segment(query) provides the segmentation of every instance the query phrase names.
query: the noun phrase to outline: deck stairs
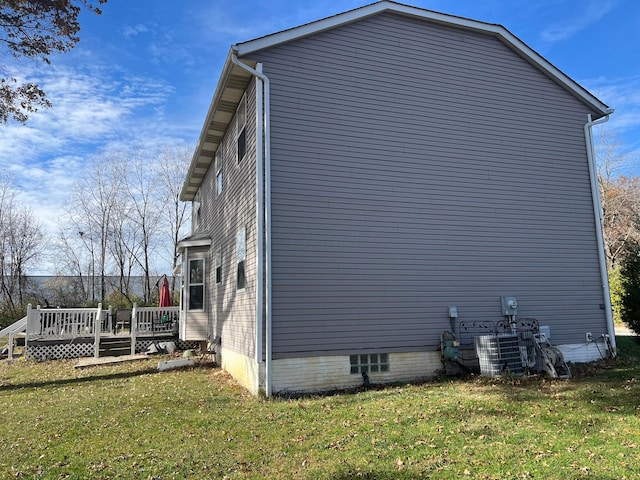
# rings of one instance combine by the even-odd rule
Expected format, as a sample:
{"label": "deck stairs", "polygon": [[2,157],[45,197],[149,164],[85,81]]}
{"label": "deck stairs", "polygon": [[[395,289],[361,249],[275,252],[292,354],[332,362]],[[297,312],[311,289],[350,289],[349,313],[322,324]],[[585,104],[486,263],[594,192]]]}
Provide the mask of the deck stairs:
{"label": "deck stairs", "polygon": [[26,333],[27,325],[27,318],[26,316],[21,319],[6,327],[0,331],[0,338],[8,337],[8,356],[9,360],[13,360],[14,339],[22,333]]}
{"label": "deck stairs", "polygon": [[131,355],[131,337],[103,337],[100,339],[99,350],[99,357]]}

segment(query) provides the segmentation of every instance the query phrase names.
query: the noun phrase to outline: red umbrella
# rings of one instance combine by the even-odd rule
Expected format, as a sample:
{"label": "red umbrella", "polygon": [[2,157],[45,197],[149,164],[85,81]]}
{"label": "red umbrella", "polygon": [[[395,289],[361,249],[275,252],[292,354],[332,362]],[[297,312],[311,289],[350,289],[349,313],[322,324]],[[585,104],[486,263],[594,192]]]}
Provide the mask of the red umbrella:
{"label": "red umbrella", "polygon": [[168,281],[167,276],[165,275],[161,286],[159,292],[159,314],[163,324],[168,323],[170,318],[169,312],[163,311],[161,307],[169,307],[173,304],[172,297]]}
{"label": "red umbrella", "polygon": [[165,274],[159,293],[159,307],[167,307],[172,306],[173,303],[170,289],[168,280]]}

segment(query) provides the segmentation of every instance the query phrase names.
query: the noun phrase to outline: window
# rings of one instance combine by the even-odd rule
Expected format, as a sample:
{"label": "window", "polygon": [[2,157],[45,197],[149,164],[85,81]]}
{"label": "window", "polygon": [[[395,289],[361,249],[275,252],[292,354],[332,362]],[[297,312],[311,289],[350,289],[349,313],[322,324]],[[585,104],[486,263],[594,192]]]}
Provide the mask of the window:
{"label": "window", "polygon": [[220,147],[215,155],[215,170],[216,194],[219,195],[222,193],[223,187],[222,160],[222,153]]}
{"label": "window", "polygon": [[244,157],[246,153],[246,95],[243,95],[236,112],[236,121],[237,143],[237,160],[239,164]]}
{"label": "window", "polygon": [[203,310],[204,306],[204,259],[191,259],[189,263],[189,310]]}
{"label": "window", "polygon": [[221,249],[217,249],[215,253],[215,280],[216,284],[220,284],[222,280],[221,271],[222,266],[221,265],[222,261],[221,256]]}
{"label": "window", "polygon": [[370,354],[350,355],[350,374],[360,374],[364,372],[370,373],[385,372],[389,372],[389,367],[388,354],[385,353],[381,354]]}
{"label": "window", "polygon": [[200,201],[196,198],[192,203],[192,231],[194,232],[198,230],[200,221],[201,209]]}
{"label": "window", "polygon": [[246,272],[245,268],[246,258],[246,228],[241,229],[236,236],[237,267],[237,289],[240,290],[244,289],[246,286]]}

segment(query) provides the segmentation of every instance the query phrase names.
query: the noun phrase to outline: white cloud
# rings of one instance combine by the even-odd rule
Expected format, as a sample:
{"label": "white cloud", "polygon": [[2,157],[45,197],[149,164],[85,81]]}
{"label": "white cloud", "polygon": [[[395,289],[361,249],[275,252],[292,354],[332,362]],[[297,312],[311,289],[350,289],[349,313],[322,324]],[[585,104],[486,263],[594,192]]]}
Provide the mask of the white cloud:
{"label": "white cloud", "polygon": [[550,26],[541,33],[542,40],[549,42],[555,42],[567,39],[597,22],[609,12],[614,6],[615,2],[612,0],[591,0],[585,6],[583,10],[565,21],[556,23]]}
{"label": "white cloud", "polygon": [[28,74],[21,78],[40,83],[53,104],[53,108],[32,114],[26,125],[11,123],[0,127],[0,170],[11,172],[21,203],[30,208],[43,226],[49,239],[56,235],[58,220],[64,212],[64,207],[77,176],[94,157],[101,152],[138,146],[150,143],[155,145],[171,140],[170,122],[164,119],[164,107],[175,88],[164,81],[148,77],[127,75],[114,69],[61,67],[51,67],[45,75]]}
{"label": "white cloud", "polygon": [[157,115],[157,108],[163,105],[174,88],[160,80],[138,77],[104,78],[104,71],[85,72],[67,67],[51,68],[50,73],[37,79],[53,104],[53,108],[32,114],[26,125],[10,124],[0,129],[0,165],[7,163],[11,164],[37,162],[40,156],[66,152],[70,148],[86,147],[96,144],[103,144],[122,135],[130,136],[137,115]]}
{"label": "white cloud", "polygon": [[614,78],[600,77],[596,79],[585,80],[581,82],[591,92],[603,101],[616,110],[611,120],[611,125],[622,131],[640,128],[640,76],[633,77]]}
{"label": "white cloud", "polygon": [[122,34],[127,38],[130,38],[149,31],[149,29],[146,25],[142,24],[138,24],[134,25],[125,25],[122,30]]}

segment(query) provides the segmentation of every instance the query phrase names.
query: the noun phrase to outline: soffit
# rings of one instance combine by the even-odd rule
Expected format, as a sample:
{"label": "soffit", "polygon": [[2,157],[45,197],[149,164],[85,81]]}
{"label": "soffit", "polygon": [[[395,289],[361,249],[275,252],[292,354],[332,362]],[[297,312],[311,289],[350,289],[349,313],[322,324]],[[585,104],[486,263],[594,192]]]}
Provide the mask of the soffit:
{"label": "soffit", "polygon": [[[192,201],[196,194],[209,168],[213,162],[215,154],[234,116],[238,104],[251,79],[251,74],[245,70],[231,63],[230,58],[228,58],[221,76],[198,141],[180,196],[181,201]],[[249,66],[254,67],[256,62],[246,62]]]}

